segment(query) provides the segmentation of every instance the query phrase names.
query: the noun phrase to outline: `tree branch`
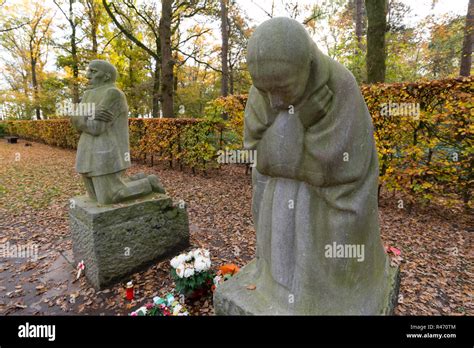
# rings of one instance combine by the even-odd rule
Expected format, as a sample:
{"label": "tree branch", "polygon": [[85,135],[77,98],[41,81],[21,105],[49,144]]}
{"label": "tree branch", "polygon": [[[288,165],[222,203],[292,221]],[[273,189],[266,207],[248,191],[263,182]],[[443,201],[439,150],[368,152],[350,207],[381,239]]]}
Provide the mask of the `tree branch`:
{"label": "tree branch", "polygon": [[123,27],[122,25],[113,14],[110,8],[110,4],[107,4],[107,0],[102,0],[102,3],[107,13],[119,30],[129,39],[139,47],[141,48],[156,60],[157,62],[160,61],[160,57],[158,56],[156,52],[154,52],[145,45],[132,34]]}
{"label": "tree branch", "polygon": [[221,70],[215,68],[208,63],[200,60],[194,56],[185,52],[184,52],[178,48],[176,48],[177,51],[185,56],[194,60],[198,63],[202,64],[211,69],[217,72],[221,72]]}

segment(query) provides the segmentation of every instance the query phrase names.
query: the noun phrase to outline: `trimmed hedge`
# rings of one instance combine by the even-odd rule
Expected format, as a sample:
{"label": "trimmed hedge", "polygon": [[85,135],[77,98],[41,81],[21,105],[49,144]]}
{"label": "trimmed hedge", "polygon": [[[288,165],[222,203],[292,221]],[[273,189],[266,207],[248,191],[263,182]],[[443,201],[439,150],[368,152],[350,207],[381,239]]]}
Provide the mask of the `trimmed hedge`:
{"label": "trimmed hedge", "polygon": [[67,148],[76,148],[79,139],[79,135],[72,127],[69,120],[63,119],[56,119],[52,120],[39,120],[3,121],[2,123],[6,125],[6,133],[10,135],[15,135],[25,139],[42,142],[49,145]]}
{"label": "trimmed hedge", "polygon": [[221,144],[217,141],[222,135],[223,129],[220,122],[200,119],[138,119],[129,119],[130,135],[130,145],[132,156],[140,156],[144,158],[150,157],[152,165],[154,159],[161,161],[168,161],[172,167],[173,161],[177,161],[181,166],[185,165],[193,169],[204,169],[217,166],[216,156]]}
{"label": "trimmed hedge", "polygon": [[[378,149],[380,166],[380,180],[388,189],[405,192],[417,199],[423,199],[428,202],[433,200],[444,205],[450,206],[462,202],[466,208],[472,208],[472,193],[474,153],[473,140],[474,128],[472,122],[474,114],[473,103],[474,78],[461,78],[409,83],[367,85],[362,87],[362,92],[372,116],[375,129],[375,136]],[[389,105],[418,105],[419,113],[415,115],[392,108],[389,113]]]}
{"label": "trimmed hedge", "polygon": [[[405,192],[415,199],[437,202],[448,206],[463,202],[466,208],[472,208],[473,157],[473,100],[474,78],[462,78],[409,83],[364,85],[361,90],[373,119],[380,164],[380,184],[391,190]],[[237,148],[242,146],[243,116],[247,95],[219,98],[209,103],[206,109],[207,119],[130,119],[130,141],[132,156],[161,161],[178,161],[181,165],[203,169],[217,165],[216,158],[218,150],[224,147]],[[72,128],[68,119],[39,121],[5,121],[6,133],[60,147],[75,148],[79,136]],[[417,115],[393,111],[393,104],[416,106]],[[228,121],[223,123],[219,116],[227,113]]]}
{"label": "trimmed hedge", "polygon": [[[474,162],[473,150],[474,116],[473,101],[474,81],[473,77],[459,77],[461,78],[409,83],[363,85],[361,90],[373,120],[380,167],[380,185],[390,190],[403,192],[416,199],[428,202],[433,200],[447,206],[456,205],[461,201],[466,208],[472,208],[472,190],[473,178],[472,169]],[[209,107],[217,114],[227,113],[229,117],[228,127],[242,134],[244,109],[247,99],[246,95],[222,97],[210,103]],[[416,111],[416,116],[405,111]],[[395,110],[395,104],[402,107]],[[407,105],[413,108],[406,110]]]}
{"label": "trimmed hedge", "polygon": [[[193,168],[204,169],[218,165],[215,159],[220,145],[218,140],[223,130],[218,122],[194,119],[145,119],[129,118],[129,131],[131,156],[145,161],[149,159],[152,165],[154,160],[161,161],[168,161],[172,167],[174,161],[179,162],[181,166],[185,165]],[[79,133],[75,131],[69,119],[55,119],[53,120],[39,120],[3,121],[7,135],[16,135],[24,139],[41,142],[57,147],[76,149],[79,138]]]}

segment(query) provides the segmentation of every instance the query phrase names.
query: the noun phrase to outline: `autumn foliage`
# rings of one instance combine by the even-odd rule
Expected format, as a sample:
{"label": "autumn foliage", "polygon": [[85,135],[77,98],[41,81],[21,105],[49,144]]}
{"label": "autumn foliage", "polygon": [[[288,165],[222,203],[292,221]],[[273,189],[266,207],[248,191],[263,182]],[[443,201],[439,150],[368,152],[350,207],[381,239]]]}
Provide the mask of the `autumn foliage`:
{"label": "autumn foliage", "polygon": [[[167,161],[170,165],[179,164],[181,168],[185,166],[195,169],[203,169],[218,165],[215,160],[220,142],[222,129],[217,122],[207,120],[189,119],[144,119],[130,118],[129,123],[130,149],[132,157],[146,161],[152,164],[156,161]],[[69,119],[56,119],[52,120],[16,121],[4,121],[6,134],[16,135],[25,139],[43,142],[49,145],[75,149],[80,135],[73,129]]]}
{"label": "autumn foliage", "polygon": [[[461,201],[467,207],[472,207],[473,127],[473,99],[474,79],[470,78],[462,78],[408,83],[363,85],[361,89],[373,120],[380,164],[380,186],[392,191],[401,191],[415,199],[427,202],[433,200],[444,205],[450,206]],[[219,98],[208,104],[215,114],[225,113],[229,116],[226,127],[241,135],[243,134],[243,124],[246,95]],[[241,145],[241,137],[236,142]]]}
{"label": "autumn foliage", "polygon": [[[363,85],[361,90],[373,119],[380,166],[380,186],[392,191],[400,191],[418,200],[433,201],[449,206],[461,202],[468,208],[472,208],[473,124],[473,97],[474,81],[472,77],[408,83]],[[218,98],[207,105],[205,119],[130,119],[130,144],[132,156],[149,162],[164,161],[194,168],[205,169],[216,165],[217,150],[225,148],[242,148],[244,112],[247,95],[238,95]],[[68,119],[38,121],[6,121],[6,133],[60,147],[75,148],[79,136],[72,128]],[[227,117],[226,121],[221,120],[224,113]]]}
{"label": "autumn foliage", "polygon": [[217,165],[215,159],[220,146],[219,140],[221,136],[222,129],[219,123],[211,120],[193,119],[135,119],[129,120],[130,134],[130,145],[132,156],[150,160],[152,165],[154,160],[170,162],[171,167],[175,162],[182,166],[187,166],[193,168],[204,169]]}
{"label": "autumn foliage", "polygon": [[[391,190],[402,191],[415,198],[430,201],[434,200],[444,205],[452,205],[462,201],[466,208],[472,206],[472,196],[473,138],[474,128],[472,122],[474,114],[473,103],[474,79],[471,77],[465,78],[439,80],[413,83],[377,84],[362,86],[362,92],[373,119],[380,164],[380,184]],[[404,105],[416,106],[419,111],[414,114],[404,109]]]}
{"label": "autumn foliage", "polygon": [[226,114],[226,120],[223,124],[230,134],[226,134],[229,138],[225,142],[229,148],[235,147],[242,148],[243,144],[243,136],[244,112],[248,95],[232,95],[225,97],[220,97],[208,103],[205,111],[207,118],[212,119],[210,120],[220,119],[221,115]]}

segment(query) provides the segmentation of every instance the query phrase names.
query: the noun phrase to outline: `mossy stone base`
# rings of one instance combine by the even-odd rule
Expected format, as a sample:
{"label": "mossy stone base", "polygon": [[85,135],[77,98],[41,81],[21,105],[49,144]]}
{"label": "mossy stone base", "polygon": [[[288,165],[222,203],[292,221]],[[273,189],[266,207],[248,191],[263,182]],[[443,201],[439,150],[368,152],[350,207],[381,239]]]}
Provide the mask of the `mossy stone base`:
{"label": "mossy stone base", "polygon": [[[214,306],[216,315],[300,315],[309,313],[296,313],[282,307],[275,305],[275,301],[270,301],[267,295],[258,290],[258,288],[251,290],[255,282],[255,277],[257,270],[257,264],[255,259],[247,265],[235,276],[231,278],[219,286],[214,294]],[[397,302],[400,281],[399,274],[399,268],[388,266],[388,272],[387,287],[381,302],[383,304],[376,313],[370,313],[373,315],[391,315]],[[358,313],[347,312],[334,301],[334,312],[330,315],[357,315]],[[310,315],[322,315],[323,313],[314,312]]]}
{"label": "mossy stone base", "polygon": [[188,219],[186,210],[172,205],[172,201],[167,195],[154,193],[139,199],[123,203],[108,205],[100,205],[86,196],[72,197],[69,214],[75,264],[83,260],[85,265],[85,276],[95,288],[101,289],[118,281],[131,274],[141,270],[153,262],[180,251],[189,245],[189,232]]}

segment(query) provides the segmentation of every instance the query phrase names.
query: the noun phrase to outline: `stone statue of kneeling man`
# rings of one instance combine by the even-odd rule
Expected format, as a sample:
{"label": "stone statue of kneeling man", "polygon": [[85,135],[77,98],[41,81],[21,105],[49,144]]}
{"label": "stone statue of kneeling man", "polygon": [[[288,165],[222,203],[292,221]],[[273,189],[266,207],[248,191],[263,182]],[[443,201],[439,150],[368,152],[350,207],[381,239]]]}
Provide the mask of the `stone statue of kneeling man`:
{"label": "stone statue of kneeling man", "polygon": [[[88,89],[84,93],[81,103],[92,107],[70,108],[77,111],[67,111],[67,116],[71,117],[73,127],[81,133],[80,139],[77,147],[76,166],[76,171],[81,174],[89,197],[101,204],[112,204],[141,197],[153,192],[165,193],[165,191],[156,175],[137,174],[128,178],[123,177],[125,170],[131,166],[129,147],[128,114],[128,107],[125,95],[115,84],[118,74],[116,68],[108,62],[103,60],[94,60],[89,63],[86,77],[89,81]],[[85,115],[77,110],[94,110]]]}

